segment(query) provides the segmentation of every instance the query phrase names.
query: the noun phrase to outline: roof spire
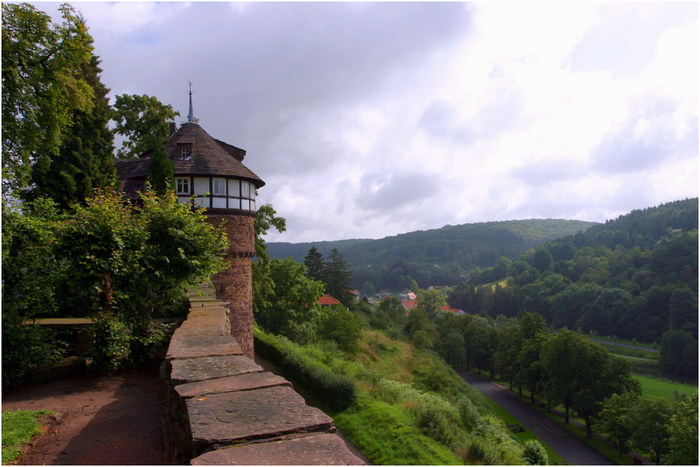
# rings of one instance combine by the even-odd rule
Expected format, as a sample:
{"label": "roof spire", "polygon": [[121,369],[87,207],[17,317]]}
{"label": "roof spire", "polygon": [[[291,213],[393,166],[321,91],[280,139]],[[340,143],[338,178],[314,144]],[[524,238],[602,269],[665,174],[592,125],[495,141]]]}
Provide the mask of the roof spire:
{"label": "roof spire", "polygon": [[188,81],[189,87],[189,104],[188,123],[195,123],[195,120],[193,112],[192,95],[192,83]]}

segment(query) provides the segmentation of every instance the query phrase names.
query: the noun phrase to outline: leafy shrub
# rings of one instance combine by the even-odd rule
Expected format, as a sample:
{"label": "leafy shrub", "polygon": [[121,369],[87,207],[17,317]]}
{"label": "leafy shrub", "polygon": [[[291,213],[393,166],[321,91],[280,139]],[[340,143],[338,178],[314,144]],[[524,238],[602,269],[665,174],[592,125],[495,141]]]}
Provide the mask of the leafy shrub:
{"label": "leafy shrub", "polygon": [[120,316],[114,313],[99,313],[96,318],[91,354],[96,368],[107,370],[114,370],[128,364],[138,365],[144,363],[149,359],[168,342],[176,324],[159,323],[146,319],[138,319],[127,322]]}
{"label": "leafy shrub", "polygon": [[92,343],[92,351],[93,363],[97,369],[112,370],[119,368],[130,357],[131,330],[127,324],[122,321],[119,317],[112,313],[99,313],[94,324],[94,335]]}
{"label": "leafy shrub", "polygon": [[425,435],[430,437],[448,447],[452,447],[455,441],[455,434],[454,425],[444,411],[435,406],[423,405],[416,410],[417,425]]}
{"label": "leafy shrub", "polygon": [[18,315],[4,314],[2,322],[2,370],[3,386],[14,386],[26,383],[31,369],[41,365],[57,361],[64,357],[67,344],[56,338],[56,331],[42,326],[25,324]]}
{"label": "leafy shrub", "polygon": [[350,355],[354,355],[358,353],[360,347],[358,343],[362,336],[362,324],[353,312],[343,309],[336,309],[334,310],[324,310],[320,313],[317,334],[317,338],[328,340],[337,343],[340,349]]}
{"label": "leafy shrub", "polygon": [[484,422],[482,417],[473,403],[467,397],[460,397],[457,406],[457,408],[462,426],[469,432],[477,430]]}
{"label": "leafy shrub", "polygon": [[203,213],[178,202],[174,195],[159,198],[150,193],[142,195],[142,204],[137,210],[124,203],[118,193],[106,191],[86,200],[85,204],[73,206],[73,213],[60,214],[52,200],[38,200],[23,206],[25,213],[11,212],[3,205],[2,250],[3,384],[18,384],[32,367],[60,358],[61,345],[50,331],[22,324],[39,317],[94,316],[97,320],[93,342],[94,357],[98,367],[112,370],[125,363],[138,363],[148,358],[168,336],[170,330],[149,321],[157,308],[163,313],[180,305],[184,290],[226,267],[221,255],[227,245],[224,232],[207,223]]}
{"label": "leafy shrub", "polygon": [[255,336],[255,343],[256,351],[262,356],[272,361],[278,365],[284,375],[313,393],[317,397],[332,409],[338,411],[346,409],[355,403],[357,395],[357,391],[353,380],[347,376],[334,372],[322,364],[307,357],[294,347],[289,340],[281,336],[274,336],[256,329]]}
{"label": "leafy shrub", "polygon": [[549,460],[545,449],[539,441],[532,439],[524,441],[524,448],[523,457],[526,464],[531,465],[547,465]]}

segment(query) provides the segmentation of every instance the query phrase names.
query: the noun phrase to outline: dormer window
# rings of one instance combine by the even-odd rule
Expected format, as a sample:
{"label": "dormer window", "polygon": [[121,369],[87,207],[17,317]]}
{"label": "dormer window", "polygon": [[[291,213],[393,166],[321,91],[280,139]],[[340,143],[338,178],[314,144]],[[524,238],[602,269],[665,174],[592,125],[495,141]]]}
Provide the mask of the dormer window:
{"label": "dormer window", "polygon": [[179,153],[179,159],[182,160],[190,160],[192,156],[192,145],[190,144],[180,144],[178,145]]}

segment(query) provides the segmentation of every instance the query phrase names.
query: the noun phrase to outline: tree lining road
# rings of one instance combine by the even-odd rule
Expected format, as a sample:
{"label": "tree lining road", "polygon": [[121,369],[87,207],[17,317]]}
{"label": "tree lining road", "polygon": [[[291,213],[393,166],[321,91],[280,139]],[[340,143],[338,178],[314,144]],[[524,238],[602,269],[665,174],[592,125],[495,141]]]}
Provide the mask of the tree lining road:
{"label": "tree lining road", "polygon": [[523,402],[517,397],[501,386],[479,376],[468,373],[459,373],[472,386],[512,415],[526,428],[545,444],[553,450],[567,462],[572,465],[613,465],[614,463],[590,447],[543,414]]}

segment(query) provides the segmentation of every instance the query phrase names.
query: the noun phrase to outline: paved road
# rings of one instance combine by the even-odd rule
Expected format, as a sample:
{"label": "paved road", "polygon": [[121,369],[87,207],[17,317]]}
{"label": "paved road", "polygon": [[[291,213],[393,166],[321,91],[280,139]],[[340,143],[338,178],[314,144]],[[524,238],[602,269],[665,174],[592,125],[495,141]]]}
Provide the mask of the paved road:
{"label": "paved road", "polygon": [[555,422],[520,400],[504,388],[474,374],[462,373],[463,378],[470,384],[516,418],[522,425],[533,433],[539,439],[553,450],[569,464],[574,465],[613,465],[611,461],[594,450],[559,426]]}

